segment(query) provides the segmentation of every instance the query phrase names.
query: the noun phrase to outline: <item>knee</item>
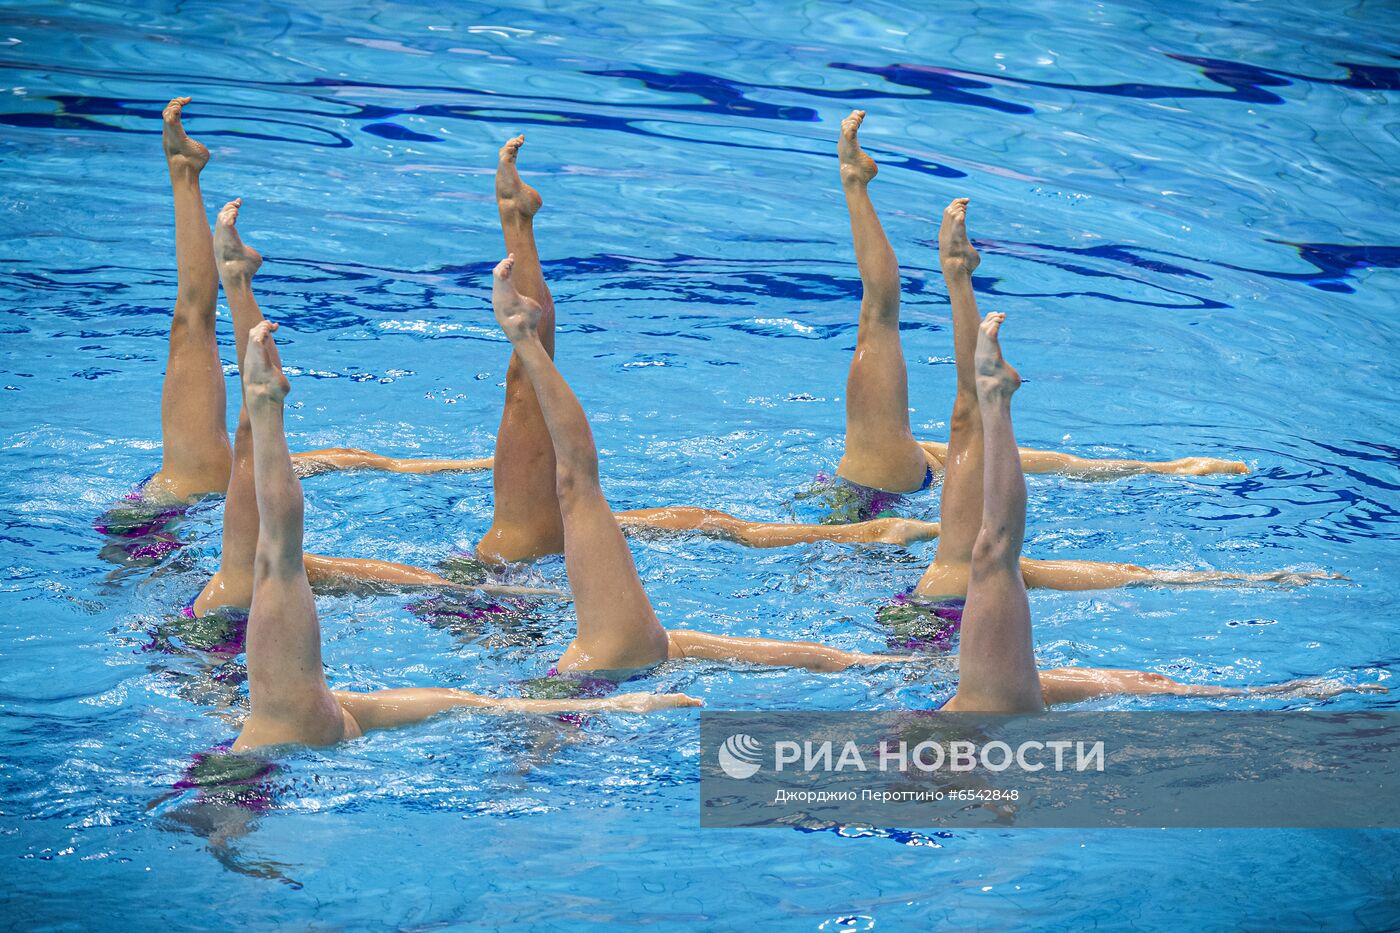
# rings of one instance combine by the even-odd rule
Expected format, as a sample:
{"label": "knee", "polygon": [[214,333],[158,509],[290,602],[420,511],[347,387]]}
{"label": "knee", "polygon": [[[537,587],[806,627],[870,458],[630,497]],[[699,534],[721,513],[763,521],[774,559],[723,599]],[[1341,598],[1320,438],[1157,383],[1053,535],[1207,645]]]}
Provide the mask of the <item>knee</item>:
{"label": "knee", "polygon": [[176,302],[170,328],[170,339],[177,342],[184,340],[199,339],[214,332],[214,318],[201,308],[199,302],[185,298],[183,294]]}
{"label": "knee", "polygon": [[601,495],[596,463],[592,468],[573,466],[558,462],[556,469],[556,493],[562,509]]}
{"label": "knee", "polygon": [[978,534],[974,544],[972,557],[974,566],[983,566],[1019,564],[1019,552],[1009,534],[984,527]]}
{"label": "knee", "polygon": [[[264,580],[278,576],[282,569],[278,556],[271,548],[259,546],[255,552],[254,560],[253,579],[258,580]],[[314,569],[308,573],[309,579],[314,573]],[[307,569],[303,564],[303,570]]]}
{"label": "knee", "polygon": [[512,352],[508,364],[506,376],[506,385],[508,394],[512,393],[518,395],[524,392],[534,393],[523,365],[516,354]]}
{"label": "knee", "polygon": [[867,291],[862,302],[860,312],[860,323],[886,324],[893,323],[897,325],[900,309],[899,293],[898,289],[872,292]]}
{"label": "knee", "polygon": [[980,421],[980,415],[977,400],[972,394],[960,390],[956,396],[949,424],[950,432],[966,432],[972,430]]}
{"label": "knee", "polygon": [[185,322],[192,318],[199,318],[202,323],[206,318],[211,327],[213,324],[211,313],[217,300],[217,289],[211,290],[202,284],[181,283],[177,288],[177,295],[174,312],[174,321]]}
{"label": "knee", "polygon": [[1175,692],[1179,685],[1176,681],[1162,674],[1143,672],[1136,675],[1136,685],[1141,693],[1152,694],[1167,694]]}

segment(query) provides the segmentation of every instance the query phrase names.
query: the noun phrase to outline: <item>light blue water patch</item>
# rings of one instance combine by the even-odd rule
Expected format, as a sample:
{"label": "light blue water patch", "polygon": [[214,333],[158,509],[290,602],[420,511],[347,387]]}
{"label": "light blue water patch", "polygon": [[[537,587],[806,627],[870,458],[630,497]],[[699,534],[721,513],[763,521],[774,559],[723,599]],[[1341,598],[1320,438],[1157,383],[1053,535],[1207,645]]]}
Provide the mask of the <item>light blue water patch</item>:
{"label": "light blue water patch", "polygon": [[[179,787],[197,755],[232,737],[247,708],[242,663],[159,637],[217,564],[221,504],[201,503],[171,532],[184,546],[133,567],[106,561],[92,521],[160,463],[159,395],[175,281],[170,195],[159,146],[159,110],[172,95],[192,94],[185,125],[214,152],[202,181],[208,209],[243,196],[242,232],[267,258],[255,287],[279,334],[293,389],[287,421],[294,449],[345,444],[409,456],[486,456],[492,450],[508,353],[487,305],[489,267],[503,252],[490,181],[500,142],[525,131],[522,172],[546,199],[535,229],[559,311],[559,362],[590,414],[615,508],[699,503],[761,520],[787,517],[794,494],[838,460],[859,289],[834,154],[837,123],[854,106],[870,112],[861,139],[883,168],[871,192],[901,260],[911,405],[918,436],[944,440],[953,391],[949,311],[933,247],[942,206],[969,195],[982,308],[1008,311],[1007,351],[1026,379],[1015,413],[1022,442],[1097,456],[1227,456],[1249,462],[1247,476],[1030,481],[1029,555],[1225,570],[1330,569],[1351,580],[1302,588],[1032,593],[1038,650],[1045,663],[1136,667],[1211,683],[1266,683],[1304,675],[1387,682],[1396,665],[1397,333],[1400,186],[1395,158],[1400,21],[1387,2],[867,3],[426,5],[322,3],[12,4],[0,10],[0,361],[4,583],[0,593],[0,843],[7,917],[20,926],[202,927],[212,912],[237,925],[575,927],[855,929],[1390,929],[1399,925],[1400,845],[1387,833],[699,831],[695,714],[593,717],[584,724],[461,716],[288,758],[222,797]],[[882,648],[875,608],[917,580],[933,546],[744,550],[718,540],[659,537],[634,546],[640,572],[667,625]],[[330,683],[356,689],[440,684],[511,696],[550,667],[573,633],[568,608],[547,607],[515,621],[431,625],[388,596],[319,600]],[[474,543],[490,521],[490,477],[358,474],[306,481],[308,550],[429,565]],[[634,687],[688,691],[720,709],[927,709],[953,687],[940,670],[796,671],[669,665]],[[220,348],[234,388],[227,309],[220,306]],[[1136,700],[1103,708],[1193,708],[1188,701]],[[563,583],[562,560],[532,569],[534,582]],[[1392,707],[1391,697],[1351,696],[1335,708]],[[912,512],[936,519],[937,495],[923,494]]]}

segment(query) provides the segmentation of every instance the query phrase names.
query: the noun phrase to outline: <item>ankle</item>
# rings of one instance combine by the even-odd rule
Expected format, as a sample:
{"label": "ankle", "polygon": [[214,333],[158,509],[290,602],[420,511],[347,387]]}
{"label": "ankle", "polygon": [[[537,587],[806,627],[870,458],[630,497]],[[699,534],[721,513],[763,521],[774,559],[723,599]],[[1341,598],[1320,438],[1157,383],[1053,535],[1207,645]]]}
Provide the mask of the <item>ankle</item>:
{"label": "ankle", "polygon": [[280,410],[283,405],[285,395],[274,386],[261,384],[251,385],[244,384],[244,397],[250,409],[260,411]]}
{"label": "ankle", "polygon": [[534,212],[528,210],[524,202],[518,198],[498,198],[498,210],[502,225],[513,230],[528,230],[532,228]]}
{"label": "ankle", "polygon": [[169,173],[173,182],[192,184],[197,183],[203,167],[202,165],[197,166],[186,157],[182,155],[167,156],[167,164]]}
{"label": "ankle", "polygon": [[242,290],[251,288],[252,273],[244,262],[219,262],[219,276],[225,292],[234,289]]}

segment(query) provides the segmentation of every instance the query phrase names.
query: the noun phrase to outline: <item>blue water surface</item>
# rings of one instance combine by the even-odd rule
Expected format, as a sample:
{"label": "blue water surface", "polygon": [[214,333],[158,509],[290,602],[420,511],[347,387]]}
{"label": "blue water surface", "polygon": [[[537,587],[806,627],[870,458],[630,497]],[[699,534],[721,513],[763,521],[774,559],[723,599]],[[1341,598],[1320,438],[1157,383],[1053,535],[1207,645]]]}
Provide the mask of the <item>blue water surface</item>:
{"label": "blue water surface", "polygon": [[[525,131],[522,171],[546,199],[535,228],[559,310],[559,362],[590,414],[615,508],[699,503],[766,520],[793,514],[792,496],[840,457],[845,372],[854,343],[859,287],[834,157],[837,122],[854,106],[870,111],[862,139],[883,168],[871,192],[903,263],[905,344],[916,433],[943,440],[954,387],[948,306],[933,247],[942,206],[968,194],[983,308],[1008,311],[1007,352],[1027,379],[1015,412],[1022,442],[1100,456],[1224,455],[1248,461],[1248,476],[1031,481],[1027,553],[1186,568],[1336,570],[1351,580],[1293,589],[1132,590],[1031,595],[1044,663],[1130,666],[1209,683],[1266,683],[1316,673],[1347,683],[1390,680],[1400,654],[1396,622],[1397,404],[1400,16],[1386,0],[975,3],[663,2],[452,4],[389,2],[87,2],[0,5],[0,424],[4,583],[0,590],[0,912],[13,927],[613,928],[1382,930],[1400,927],[1400,838],[1382,832],[699,830],[696,714],[593,717],[580,729],[548,719],[454,717],[280,760],[268,800],[241,807],[177,788],[196,754],[232,736],[247,707],[240,664],[152,634],[216,567],[222,503],[201,503],[175,531],[185,546],[154,562],[113,563],[92,521],[159,463],[159,397],[175,278],[170,195],[158,137],[163,104],[188,93],[187,129],[214,151],[202,181],[209,210],[243,196],[242,234],[268,258],[255,286],[279,333],[293,388],[287,422],[294,448],[345,444],[409,456],[488,456],[493,444],[508,353],[488,310],[488,268],[503,252],[490,180],[500,142]],[[641,575],[667,625],[881,648],[875,608],[917,580],[933,546],[749,550],[707,539],[657,538],[633,545]],[[512,696],[548,667],[572,635],[569,609],[549,606],[511,624],[428,625],[395,596],[320,599],[329,681],[353,689],[441,684]],[[306,481],[308,550],[428,565],[474,543],[490,521],[490,477],[352,474]],[[946,672],[883,669],[832,675],[693,664],[666,667],[633,687],[687,691],[722,709],[927,709],[953,689]],[[1085,708],[1200,708],[1203,701],[1111,700]],[[560,559],[524,571],[526,581],[563,583]],[[1393,697],[1349,696],[1330,708],[1393,708]],[[220,342],[234,398],[233,341],[222,304]],[[1215,708],[1307,708],[1308,702],[1228,700]],[[924,495],[912,511],[936,518],[936,496]]]}

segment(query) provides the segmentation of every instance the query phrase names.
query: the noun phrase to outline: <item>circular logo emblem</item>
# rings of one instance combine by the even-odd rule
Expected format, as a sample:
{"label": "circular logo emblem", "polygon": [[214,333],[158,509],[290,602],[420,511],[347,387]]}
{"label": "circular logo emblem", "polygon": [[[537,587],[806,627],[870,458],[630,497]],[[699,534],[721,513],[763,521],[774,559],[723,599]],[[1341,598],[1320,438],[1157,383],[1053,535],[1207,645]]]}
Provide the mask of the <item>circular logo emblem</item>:
{"label": "circular logo emblem", "polygon": [[761,767],[761,747],[759,742],[747,734],[736,734],[731,736],[719,747],[718,758],[721,769],[731,778],[746,779],[754,775]]}

